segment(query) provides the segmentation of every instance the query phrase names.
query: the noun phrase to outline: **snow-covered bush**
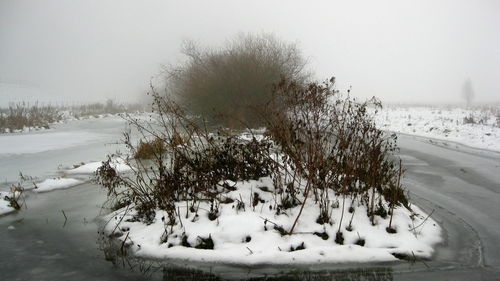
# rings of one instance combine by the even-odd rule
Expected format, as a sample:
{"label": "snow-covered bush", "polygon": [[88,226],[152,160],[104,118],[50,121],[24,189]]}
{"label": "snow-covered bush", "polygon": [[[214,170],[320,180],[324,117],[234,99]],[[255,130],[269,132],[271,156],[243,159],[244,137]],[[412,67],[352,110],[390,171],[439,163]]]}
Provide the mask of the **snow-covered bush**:
{"label": "snow-covered bush", "polygon": [[[352,230],[354,214],[358,208],[368,217],[372,225],[376,225],[375,216],[392,217],[385,227],[390,234],[397,231],[391,225],[394,208],[403,205],[409,209],[407,198],[400,184],[402,169],[391,157],[396,148],[394,136],[387,136],[375,127],[366,110],[368,102],[359,103],[341,94],[334,89],[334,79],[322,83],[311,83],[305,86],[296,81],[283,80],[273,88],[273,97],[270,103],[261,107],[260,116],[265,120],[266,130],[259,134],[251,130],[243,132],[220,128],[210,129],[174,101],[165,96],[154,93],[153,109],[155,118],[146,122],[130,118],[130,122],[139,132],[141,139],[137,140],[127,133],[124,140],[132,155],[136,155],[141,144],[148,140],[160,141],[162,149],[150,151],[154,155],[145,159],[130,156],[125,160],[132,168],[133,174],[124,174],[116,172],[108,160],[98,169],[96,180],[108,190],[113,209],[131,213],[130,221],[138,221],[149,224],[158,220],[158,211],[167,213],[162,218],[165,228],[160,240],[172,246],[180,245],[188,247],[194,246],[204,248],[214,244],[209,235],[200,239],[196,245],[189,243],[185,234],[179,235],[186,232],[186,219],[195,224],[202,216],[209,221],[218,220],[228,204],[237,212],[260,212],[265,205],[268,212],[293,218],[293,223],[285,226],[274,222],[267,218],[263,219],[263,227],[267,230],[269,226],[281,235],[294,235],[296,226],[305,208],[316,208],[313,213],[319,213],[310,223],[321,225],[333,225],[332,211],[342,209],[335,240],[339,245],[344,243],[342,224],[344,217],[344,209],[349,203],[350,220],[347,231]],[[254,191],[245,189],[239,190],[243,182],[258,181],[273,183],[260,186]],[[313,234],[328,239],[326,232],[317,232]],[[301,249],[299,244],[294,250]]]}

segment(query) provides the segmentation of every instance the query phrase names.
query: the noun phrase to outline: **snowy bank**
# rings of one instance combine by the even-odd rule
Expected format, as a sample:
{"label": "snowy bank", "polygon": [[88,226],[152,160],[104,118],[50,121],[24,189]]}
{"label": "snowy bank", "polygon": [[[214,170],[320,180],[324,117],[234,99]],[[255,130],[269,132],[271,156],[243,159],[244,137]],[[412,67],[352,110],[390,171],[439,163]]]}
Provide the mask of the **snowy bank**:
{"label": "snowy bank", "polygon": [[10,213],[16,210],[13,206],[12,208],[10,201],[8,199],[8,198],[12,198],[14,195],[13,196],[12,192],[0,192],[0,216],[6,214]]}
{"label": "snowy bank", "polygon": [[379,111],[375,116],[375,122],[379,129],[414,135],[451,141],[460,143],[469,146],[484,149],[500,151],[500,118],[495,115],[499,114],[489,110],[478,110],[455,108],[413,107],[387,107]]}
{"label": "snowy bank", "polygon": [[45,192],[54,190],[58,189],[62,189],[71,187],[84,183],[84,181],[82,180],[71,178],[63,178],[59,177],[57,178],[53,178],[47,179],[41,182],[36,184],[35,187],[34,191],[37,192]]}
{"label": "snowy bank", "polygon": [[[93,162],[85,164],[84,164],[76,168],[68,170],[67,173],[70,174],[94,174],[97,170],[104,163],[100,162]],[[111,162],[111,166],[118,172],[127,172],[131,170],[131,167],[127,165],[124,161],[120,159],[116,159]]]}
{"label": "snowy bank", "polygon": [[[438,224],[417,207],[413,206],[411,211],[403,207],[395,208],[392,224],[397,233],[388,233],[389,216],[375,216],[375,225],[371,224],[366,207],[356,200],[347,199],[343,210],[342,198],[331,194],[332,216],[331,223],[320,224],[316,221],[319,216],[319,211],[312,198],[306,204],[293,235],[282,234],[284,229],[289,230],[300,210],[299,205],[277,215],[273,198],[272,179],[263,178],[257,181],[236,182],[235,190],[225,194],[227,203],[220,204],[217,218],[207,216],[212,208],[210,202],[202,202],[197,206],[186,206],[185,202],[177,203],[176,207],[182,219],[176,226],[167,225],[167,212],[157,209],[151,223],[147,224],[140,221],[133,206],[123,208],[103,218],[105,233],[117,241],[119,245],[126,245],[133,255],[144,258],[175,259],[233,264],[301,264],[394,261],[398,255],[422,258],[430,258],[433,253],[433,246],[441,240],[441,230]],[[339,225],[344,238],[342,246],[335,241]],[[243,203],[239,198],[254,198]],[[197,208],[195,212],[187,211],[192,208]],[[342,212],[344,216],[340,225]]]}

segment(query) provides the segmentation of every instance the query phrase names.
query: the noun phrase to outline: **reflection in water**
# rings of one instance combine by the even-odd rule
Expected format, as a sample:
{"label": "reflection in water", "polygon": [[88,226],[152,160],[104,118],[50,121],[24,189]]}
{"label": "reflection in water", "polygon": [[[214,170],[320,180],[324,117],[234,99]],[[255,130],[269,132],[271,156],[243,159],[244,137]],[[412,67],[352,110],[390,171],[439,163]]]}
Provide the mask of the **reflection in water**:
{"label": "reflection in water", "polygon": [[287,272],[283,267],[277,267],[269,270],[269,267],[263,268],[254,267],[250,268],[246,267],[237,267],[218,265],[213,267],[207,264],[199,265],[204,270],[194,269],[197,265],[193,263],[188,266],[172,262],[149,260],[137,258],[127,255],[125,247],[114,240],[101,236],[100,243],[100,247],[104,252],[107,260],[112,262],[115,266],[128,268],[133,271],[137,271],[151,279],[159,279],[165,281],[194,281],[198,280],[207,281],[230,280],[273,281],[294,281],[298,280],[319,281],[349,281],[353,280],[370,281],[393,281],[393,269],[390,267],[375,267],[344,269],[314,271],[291,269]]}
{"label": "reflection in water", "polygon": [[286,274],[276,275],[271,275],[256,277],[246,277],[242,275],[248,275],[248,272],[242,272],[240,276],[235,275],[230,278],[226,278],[209,272],[185,268],[173,267],[165,267],[163,270],[163,281],[188,281],[201,280],[205,281],[226,280],[272,281],[296,281],[300,280],[317,281],[349,281],[353,280],[372,281],[380,281],[393,280],[392,269],[390,268],[376,268],[354,269],[348,269],[333,271],[313,272],[309,271],[297,272],[291,272]]}

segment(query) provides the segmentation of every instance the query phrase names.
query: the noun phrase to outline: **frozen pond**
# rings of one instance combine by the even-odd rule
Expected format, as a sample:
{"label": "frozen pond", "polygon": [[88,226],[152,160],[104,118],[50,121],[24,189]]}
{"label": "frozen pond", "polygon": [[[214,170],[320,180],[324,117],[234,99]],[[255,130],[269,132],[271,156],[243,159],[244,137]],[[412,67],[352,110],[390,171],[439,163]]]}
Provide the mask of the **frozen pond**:
{"label": "frozen pond", "polygon": [[[106,197],[105,191],[94,185],[87,183],[68,189],[39,194],[27,192],[27,210],[0,217],[0,280],[209,280],[229,279],[280,280],[441,280],[445,277],[454,280],[491,280],[499,273],[500,258],[500,156],[496,153],[474,150],[451,144],[402,135],[399,139],[403,161],[408,169],[405,182],[411,193],[412,201],[428,212],[435,210],[433,216],[446,230],[447,241],[437,249],[437,254],[432,261],[412,263],[404,262],[380,264],[314,265],[305,267],[242,267],[207,264],[191,264],[191,270],[186,270],[181,263],[164,263],[151,275],[143,275],[124,266],[114,266],[111,261],[107,260],[99,242],[98,228],[95,220]],[[106,154],[120,148],[115,143],[126,126],[124,120],[114,118],[81,120],[59,125],[52,130],[22,135],[0,135],[0,174],[4,189],[8,187],[8,182],[15,182],[19,171],[42,179],[57,174],[59,169],[69,168],[75,163],[104,160]],[[45,143],[27,149],[25,142],[39,134]],[[13,142],[12,151],[3,146],[6,140],[1,138],[13,138],[26,139]]]}
{"label": "frozen pond", "polygon": [[58,169],[66,169],[82,162],[97,161],[105,160],[106,154],[114,152],[121,147],[116,144],[121,138],[121,134],[127,126],[126,122],[120,117],[108,117],[100,119],[90,119],[75,121],[54,125],[51,129],[37,132],[6,134],[0,134],[0,191],[2,184],[5,190],[6,183],[18,181],[19,172],[34,177],[43,178],[55,175]]}

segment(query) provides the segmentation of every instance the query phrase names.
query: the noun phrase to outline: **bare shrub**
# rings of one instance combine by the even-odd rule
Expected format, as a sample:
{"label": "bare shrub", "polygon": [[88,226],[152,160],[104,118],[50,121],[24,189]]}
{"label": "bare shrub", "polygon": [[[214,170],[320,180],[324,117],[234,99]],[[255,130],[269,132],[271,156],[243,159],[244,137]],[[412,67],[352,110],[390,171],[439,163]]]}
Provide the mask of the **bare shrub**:
{"label": "bare shrub", "polygon": [[144,148],[150,146],[144,141],[134,142],[129,133],[125,133],[124,143],[129,149],[132,155],[148,156],[146,157],[125,158],[126,162],[133,168],[133,176],[122,175],[113,170],[111,158],[98,169],[96,181],[108,189],[108,193],[116,208],[133,203],[141,219],[147,221],[152,218],[156,208],[168,211],[168,225],[176,225],[178,215],[174,202],[185,201],[192,213],[198,211],[193,208],[199,200],[212,202],[210,214],[216,217],[219,204],[224,203],[226,199],[221,195],[233,187],[223,184],[227,180],[237,181],[256,179],[270,175],[271,161],[268,156],[271,144],[266,141],[259,141],[254,138],[250,140],[242,140],[233,135],[227,130],[210,131],[196,120],[175,102],[167,97],[154,94],[153,110],[156,118],[146,123],[129,117],[130,123],[137,128],[142,139],[154,139],[154,147]]}
{"label": "bare shrub", "polygon": [[[342,211],[347,197],[351,199],[360,198],[368,207],[368,214],[374,224],[376,202],[381,202],[382,198],[394,205],[407,204],[406,197],[399,185],[400,169],[392,162],[391,155],[396,150],[395,135],[387,136],[377,128],[366,110],[368,105],[381,106],[377,100],[359,103],[347,96],[343,96],[334,88],[335,80],[333,78],[323,83],[311,83],[305,86],[295,81],[283,80],[273,88],[273,98],[263,115],[266,121],[267,132],[280,148],[285,169],[274,170],[280,175],[275,175],[275,179],[281,179],[275,183],[289,194],[303,194],[300,211],[289,232],[291,234],[311,193],[320,208],[320,223],[330,222],[330,191],[342,198]],[[305,179],[305,185],[299,183]]]}
{"label": "bare shrub", "polygon": [[473,114],[470,115],[463,118],[463,124],[476,124],[476,122],[473,116],[471,115]]}
{"label": "bare shrub", "polygon": [[309,76],[304,70],[306,62],[296,44],[284,42],[269,34],[257,35],[238,35],[221,48],[201,48],[190,42],[186,42],[181,50],[188,60],[178,67],[171,67],[167,69],[169,90],[184,107],[188,107],[195,114],[201,116],[210,122],[234,128],[257,127],[264,125],[258,115],[254,114],[255,108],[268,101],[271,95],[271,86],[282,78],[304,81]]}
{"label": "bare shrub", "polygon": [[[394,162],[393,155],[397,148],[395,135],[387,135],[376,128],[367,110],[368,106],[381,107],[377,99],[360,103],[334,89],[335,83],[333,78],[323,83],[310,83],[306,85],[301,81],[283,79],[273,87],[270,101],[262,107],[259,116],[265,123],[266,129],[263,135],[256,135],[253,130],[248,130],[249,137],[241,138],[241,131],[220,128],[211,130],[203,120],[198,118],[170,98],[153,92],[153,117],[149,122],[128,117],[129,122],[139,131],[139,140],[134,140],[130,133],[125,133],[124,141],[131,155],[138,155],[149,140],[155,143],[145,157],[124,158],[132,168],[132,174],[119,174],[113,167],[111,158],[98,170],[96,180],[107,189],[115,208],[132,207],[137,211],[137,219],[147,223],[153,221],[156,209],[164,210],[168,215],[164,224],[172,227],[183,222],[177,204],[186,205],[186,210],[196,216],[200,201],[210,206],[207,215],[210,220],[216,220],[222,204],[237,202],[234,207],[238,210],[245,210],[245,202],[249,202],[252,209],[264,202],[257,192],[251,192],[250,198],[228,198],[224,195],[237,189],[235,182],[270,177],[273,182],[273,188],[261,187],[261,191],[273,193],[268,207],[278,215],[284,213],[288,215],[291,208],[295,218],[293,224],[289,229],[265,219],[264,228],[268,221],[276,231],[283,235],[292,235],[307,202],[312,199],[320,214],[316,221],[320,224],[332,223],[332,209],[341,207],[342,213],[335,238],[336,243],[343,244],[344,238],[341,227],[347,200],[349,211],[354,214],[354,202],[366,207],[371,222],[375,225],[375,215],[384,217],[391,215],[388,231],[392,231],[392,216],[394,208],[401,205],[409,208],[406,195],[400,183],[403,170],[400,162]],[[353,214],[347,230],[352,229]]]}

